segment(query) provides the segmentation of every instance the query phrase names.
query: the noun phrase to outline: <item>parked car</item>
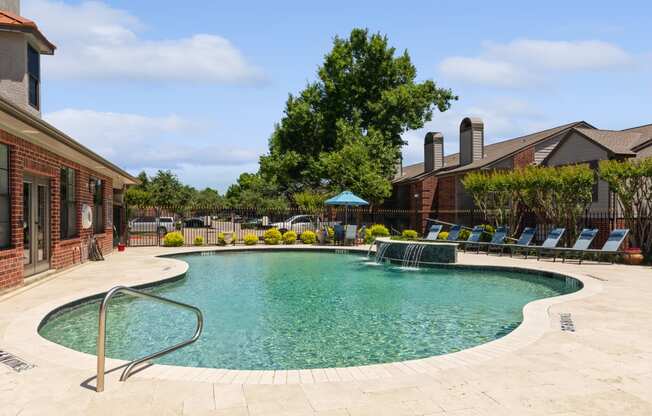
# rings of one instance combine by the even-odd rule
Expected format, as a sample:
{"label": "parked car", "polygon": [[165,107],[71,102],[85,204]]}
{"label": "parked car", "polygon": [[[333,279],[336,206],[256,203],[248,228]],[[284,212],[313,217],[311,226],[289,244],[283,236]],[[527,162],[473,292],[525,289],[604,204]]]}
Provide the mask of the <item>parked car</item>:
{"label": "parked car", "polygon": [[206,227],[206,225],[203,219],[194,217],[195,218],[188,218],[183,220],[183,225],[187,228],[202,228]]}
{"label": "parked car", "polygon": [[170,217],[140,217],[134,219],[129,222],[129,230],[133,233],[151,233],[155,232],[160,235],[164,235],[175,230],[174,218]]}
{"label": "parked car", "polygon": [[280,231],[283,232],[291,230],[299,234],[307,230],[314,231],[317,227],[317,220],[316,216],[308,215],[295,215],[282,222],[273,223],[269,224],[269,228],[276,228]]}

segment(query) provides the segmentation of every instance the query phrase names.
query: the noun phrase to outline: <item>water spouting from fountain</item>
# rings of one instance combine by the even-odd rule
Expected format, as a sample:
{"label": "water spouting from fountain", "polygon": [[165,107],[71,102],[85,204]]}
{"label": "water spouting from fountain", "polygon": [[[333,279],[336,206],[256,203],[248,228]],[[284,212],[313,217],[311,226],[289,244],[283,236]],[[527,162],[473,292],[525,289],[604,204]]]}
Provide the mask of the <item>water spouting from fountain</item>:
{"label": "water spouting from fountain", "polygon": [[375,259],[376,264],[377,263],[382,263],[386,252],[390,245],[391,244],[383,242],[378,245],[376,252]]}
{"label": "water spouting from fountain", "polygon": [[402,267],[407,268],[414,268],[418,267],[425,245],[421,244],[409,244],[405,249],[403,255],[402,263]]}

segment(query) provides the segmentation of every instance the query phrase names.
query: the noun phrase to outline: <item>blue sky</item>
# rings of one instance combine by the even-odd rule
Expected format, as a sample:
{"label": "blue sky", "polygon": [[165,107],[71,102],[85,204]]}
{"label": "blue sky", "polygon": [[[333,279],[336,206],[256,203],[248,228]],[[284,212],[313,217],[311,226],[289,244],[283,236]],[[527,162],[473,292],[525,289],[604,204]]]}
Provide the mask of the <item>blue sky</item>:
{"label": "blue sky", "polygon": [[40,0],[22,0],[22,15],[35,20],[58,49],[54,57],[43,57],[43,117],[83,143],[132,172],[172,169],[186,182],[198,187],[209,186],[224,190],[242,171],[256,171],[258,156],[266,151],[269,136],[280,117],[288,94],[298,92],[314,75],[335,34],[345,36],[356,26],[387,34],[393,46],[409,51],[421,79],[434,79],[439,85],[453,89],[460,98],[447,113],[437,113],[424,129],[406,133],[405,163],[422,161],[422,137],[428,130],[444,132],[447,153],[458,151],[457,125],[465,115],[481,116],[485,121],[487,143],[576,120],[585,120],[600,128],[619,129],[652,122],[652,34],[648,24],[652,9],[650,2],[613,2],[605,6],[592,2],[464,2],[352,1],[307,2],[303,1],[247,2],[121,0],[92,2]]}

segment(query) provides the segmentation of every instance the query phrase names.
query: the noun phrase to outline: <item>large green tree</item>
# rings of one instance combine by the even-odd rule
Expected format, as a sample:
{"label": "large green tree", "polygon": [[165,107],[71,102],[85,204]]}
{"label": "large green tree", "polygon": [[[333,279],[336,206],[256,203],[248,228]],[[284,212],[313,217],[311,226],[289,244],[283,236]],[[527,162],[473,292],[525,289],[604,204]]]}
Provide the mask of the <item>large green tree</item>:
{"label": "large green tree", "polygon": [[265,210],[270,209],[283,209],[287,208],[287,199],[281,196],[275,184],[267,181],[260,174],[244,173],[239,176],[237,183],[230,186],[225,195],[229,205],[236,208],[253,208]]}
{"label": "large green tree", "polygon": [[[416,82],[416,70],[407,52],[399,54],[389,44],[386,35],[371,34],[365,29],[354,29],[348,38],[335,37],[333,47],[318,70],[318,80],[309,84],[297,96],[289,95],[283,117],[270,138],[269,153],[260,159],[260,175],[268,183],[272,183],[286,196],[304,190],[326,187],[333,191],[350,188],[375,202],[380,202],[391,193],[390,180],[404,142],[401,136],[407,130],[420,128],[431,119],[434,110],[445,111],[456,98],[450,90],[438,88],[432,80]],[[344,164],[337,169],[336,163]],[[350,168],[352,172],[341,172]]]}

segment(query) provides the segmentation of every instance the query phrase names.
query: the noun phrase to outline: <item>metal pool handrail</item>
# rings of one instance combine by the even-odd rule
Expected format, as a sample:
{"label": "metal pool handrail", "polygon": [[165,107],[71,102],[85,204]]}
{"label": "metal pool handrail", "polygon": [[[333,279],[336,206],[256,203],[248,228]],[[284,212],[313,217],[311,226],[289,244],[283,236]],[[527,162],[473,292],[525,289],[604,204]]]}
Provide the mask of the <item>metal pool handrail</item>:
{"label": "metal pool handrail", "polygon": [[138,297],[152,300],[194,312],[197,318],[197,325],[194,335],[189,339],[160,351],[130,362],[124,370],[119,381],[124,381],[128,378],[135,366],[147,361],[160,357],[195,342],[201,334],[203,329],[203,315],[200,309],[194,306],[172,300],[151,294],[125,286],[117,286],[110,289],[104,297],[99,310],[99,326],[97,342],[97,378],[96,391],[101,393],[104,389],[105,361],[106,327],[106,313],[108,304],[112,297],[118,293],[122,293]]}

